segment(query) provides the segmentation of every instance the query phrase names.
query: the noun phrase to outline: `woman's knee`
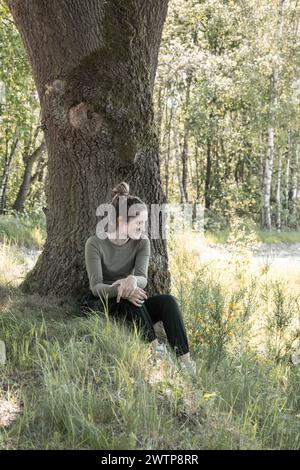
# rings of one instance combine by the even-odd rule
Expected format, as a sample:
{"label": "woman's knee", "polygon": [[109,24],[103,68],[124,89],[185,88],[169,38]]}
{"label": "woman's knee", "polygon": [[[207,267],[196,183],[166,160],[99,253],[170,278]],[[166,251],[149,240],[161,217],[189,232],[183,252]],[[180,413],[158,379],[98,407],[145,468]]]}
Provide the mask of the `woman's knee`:
{"label": "woman's knee", "polygon": [[165,319],[167,317],[173,318],[175,313],[176,314],[180,315],[180,310],[178,302],[175,296],[171,294],[167,293],[165,294],[161,294],[157,295],[157,299],[155,302],[156,307],[159,311],[159,316],[161,320]]}
{"label": "woman's knee", "polygon": [[177,300],[175,296],[171,294],[167,293],[165,294],[160,294],[160,297],[162,301],[167,303],[170,304],[177,304]]}
{"label": "woman's knee", "polygon": [[121,307],[120,308],[128,314],[130,314],[134,317],[136,316],[140,316],[140,313],[141,307],[135,305],[127,299],[122,298],[120,302]]}

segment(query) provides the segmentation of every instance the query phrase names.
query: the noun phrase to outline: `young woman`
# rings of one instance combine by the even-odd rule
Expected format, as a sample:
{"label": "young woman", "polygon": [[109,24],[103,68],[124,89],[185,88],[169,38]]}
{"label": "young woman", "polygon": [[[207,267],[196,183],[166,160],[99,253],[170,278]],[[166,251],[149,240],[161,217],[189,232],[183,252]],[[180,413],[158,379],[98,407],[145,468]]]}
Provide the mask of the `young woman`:
{"label": "young woman", "polygon": [[[150,242],[145,232],[145,225],[147,221],[148,213],[147,207],[141,199],[129,193],[129,186],[125,181],[115,187],[112,192],[113,197],[111,203],[115,211],[115,219],[117,224],[112,231],[106,231],[105,237],[96,235],[90,236],[87,240],[85,246],[85,260],[92,297],[91,309],[96,310],[103,308],[103,299],[107,299],[108,311],[110,315],[125,319],[130,322],[136,322],[142,333],[143,338],[152,345],[152,351],[166,357],[168,353],[165,345],[158,342],[153,326],[157,321],[162,321],[170,345],[175,352],[181,370],[196,375],[196,363],[190,358],[188,341],[181,313],[176,298],[170,294],[159,294],[148,297],[144,289],[147,284],[148,269],[150,253]],[[130,208],[139,209],[130,217]],[[127,220],[122,217],[123,213],[127,214]]]}

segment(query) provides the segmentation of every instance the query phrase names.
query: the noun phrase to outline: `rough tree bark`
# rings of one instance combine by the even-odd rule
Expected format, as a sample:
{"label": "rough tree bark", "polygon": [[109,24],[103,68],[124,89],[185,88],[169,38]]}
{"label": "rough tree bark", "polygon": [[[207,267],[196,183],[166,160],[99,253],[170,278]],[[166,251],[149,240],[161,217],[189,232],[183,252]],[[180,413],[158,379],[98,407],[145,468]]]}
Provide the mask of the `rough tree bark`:
{"label": "rough tree bark", "polygon": [[[111,200],[111,189],[117,183],[125,179],[130,185],[131,192],[139,196],[147,203],[165,203],[165,196],[162,190],[159,163],[159,146],[154,122],[152,97],[162,31],[167,12],[168,0],[67,0],[7,0],[8,4],[29,56],[41,105],[43,126],[48,154],[48,173],[46,189],[47,203],[47,238],[44,249],[35,266],[21,286],[27,292],[38,292],[42,295],[52,294],[60,297],[78,299],[89,286],[84,263],[84,246],[86,238],[95,232],[97,220],[96,209],[100,204]],[[153,239],[151,243],[152,253],[149,269],[148,293],[168,292],[170,287],[166,241]]]}

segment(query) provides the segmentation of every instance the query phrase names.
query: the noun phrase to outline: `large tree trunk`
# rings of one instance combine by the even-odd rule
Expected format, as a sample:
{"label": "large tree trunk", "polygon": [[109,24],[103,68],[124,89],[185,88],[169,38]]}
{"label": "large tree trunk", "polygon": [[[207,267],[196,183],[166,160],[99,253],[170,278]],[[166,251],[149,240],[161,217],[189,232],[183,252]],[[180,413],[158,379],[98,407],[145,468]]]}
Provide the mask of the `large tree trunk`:
{"label": "large tree trunk", "polygon": [[[111,188],[123,179],[129,183],[131,192],[139,196],[147,203],[165,203],[165,197],[162,190],[159,163],[159,147],[154,121],[152,96],[159,48],[163,26],[167,12],[168,0],[106,0],[65,0],[6,0],[9,6],[26,48],[30,59],[42,109],[42,118],[48,155],[48,174],[46,187],[47,205],[47,241],[35,267],[26,278],[22,286],[27,291],[79,299],[89,284],[84,262],[84,245],[88,236],[95,233],[97,220],[96,210],[99,205],[111,201]],[[151,243],[152,251],[149,273],[148,293],[167,292],[170,287],[166,241],[153,239]],[[149,229],[151,228],[149,210]]]}

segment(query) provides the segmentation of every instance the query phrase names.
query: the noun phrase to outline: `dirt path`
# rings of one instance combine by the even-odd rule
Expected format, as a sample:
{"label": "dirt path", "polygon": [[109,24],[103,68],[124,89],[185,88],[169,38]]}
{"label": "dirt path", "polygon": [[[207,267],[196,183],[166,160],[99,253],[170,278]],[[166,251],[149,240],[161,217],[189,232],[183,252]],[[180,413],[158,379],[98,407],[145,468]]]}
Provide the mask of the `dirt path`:
{"label": "dirt path", "polygon": [[[258,248],[254,248],[251,250],[253,255],[253,263],[262,264],[268,263],[278,267],[282,267],[283,269],[292,268],[300,271],[300,243],[286,243],[270,244],[262,243]],[[205,244],[195,238],[194,242],[189,245],[191,249],[198,251],[201,259],[205,261],[213,260],[217,259],[228,260],[232,257],[232,252],[229,246],[216,244]],[[28,267],[30,270],[34,265],[40,252],[35,249],[22,249],[27,261]]]}
{"label": "dirt path", "polygon": [[[295,269],[300,271],[300,243],[287,243],[269,244],[263,243],[258,247],[252,249],[253,262],[259,265],[267,263],[272,265],[274,267],[282,267],[283,269],[290,268]],[[232,257],[232,250],[227,245],[209,244],[203,244],[199,241],[195,240],[191,247],[193,249],[200,252],[199,253],[200,258],[205,261],[213,260],[217,259],[228,260]]]}

